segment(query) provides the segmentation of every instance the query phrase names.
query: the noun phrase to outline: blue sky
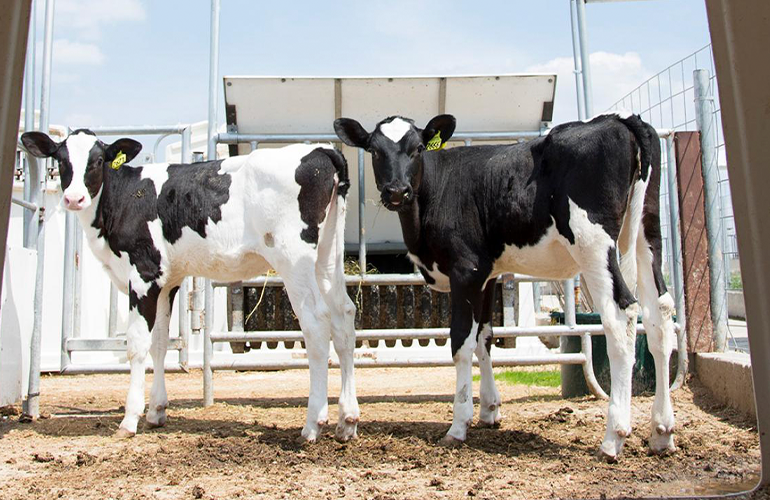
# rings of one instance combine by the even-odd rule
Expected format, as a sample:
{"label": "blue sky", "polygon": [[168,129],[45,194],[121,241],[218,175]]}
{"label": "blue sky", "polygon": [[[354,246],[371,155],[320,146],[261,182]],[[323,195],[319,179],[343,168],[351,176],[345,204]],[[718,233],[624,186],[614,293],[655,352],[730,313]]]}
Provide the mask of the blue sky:
{"label": "blue sky", "polygon": [[[220,74],[295,76],[500,74],[533,71],[559,73],[554,121],[559,122],[576,118],[570,23],[568,0],[516,1],[409,1],[263,2],[239,0],[222,0]],[[210,4],[208,0],[56,0],[51,122],[68,126],[184,123],[206,119]],[[709,43],[707,20],[703,0],[652,0],[615,3],[597,3],[586,6],[594,85],[595,112],[599,112],[659,70]],[[37,0],[38,67],[42,59],[43,14],[44,0]]]}

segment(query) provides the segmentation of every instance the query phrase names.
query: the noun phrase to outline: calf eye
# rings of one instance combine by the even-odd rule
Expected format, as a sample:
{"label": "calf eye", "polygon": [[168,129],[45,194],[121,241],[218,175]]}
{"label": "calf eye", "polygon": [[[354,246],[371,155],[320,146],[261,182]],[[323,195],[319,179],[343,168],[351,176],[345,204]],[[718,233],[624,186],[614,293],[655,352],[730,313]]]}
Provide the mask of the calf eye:
{"label": "calf eye", "polygon": [[102,157],[98,157],[96,161],[96,165],[99,169],[100,168],[103,166],[104,160]]}

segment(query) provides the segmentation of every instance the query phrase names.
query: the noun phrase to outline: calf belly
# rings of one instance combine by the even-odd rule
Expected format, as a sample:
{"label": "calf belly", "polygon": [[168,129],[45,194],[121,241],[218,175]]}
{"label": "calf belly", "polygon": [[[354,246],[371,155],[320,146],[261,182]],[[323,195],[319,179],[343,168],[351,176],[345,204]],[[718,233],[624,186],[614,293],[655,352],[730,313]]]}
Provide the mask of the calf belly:
{"label": "calf belly", "polygon": [[493,275],[497,276],[504,273],[520,273],[548,279],[568,279],[575,276],[579,271],[578,263],[572,258],[568,248],[569,243],[558,233],[553,224],[547,232],[536,244],[519,247],[512,245],[506,246],[503,252],[493,265]]}

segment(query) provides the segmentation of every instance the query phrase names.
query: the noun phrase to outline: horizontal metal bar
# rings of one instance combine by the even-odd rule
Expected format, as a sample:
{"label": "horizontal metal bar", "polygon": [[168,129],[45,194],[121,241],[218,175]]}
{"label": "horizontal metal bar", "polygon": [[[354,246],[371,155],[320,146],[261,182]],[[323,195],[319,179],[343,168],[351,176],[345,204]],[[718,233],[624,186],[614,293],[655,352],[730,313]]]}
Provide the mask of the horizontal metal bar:
{"label": "horizontal metal bar", "polygon": [[[92,374],[130,373],[130,367],[128,363],[122,363],[120,364],[102,364],[98,365],[82,364],[69,364],[59,373],[63,375]],[[200,368],[200,366],[189,366],[185,367],[178,364],[165,365],[165,372],[171,373],[188,372],[192,368]],[[145,373],[150,373],[154,371],[151,366],[145,366]]]}
{"label": "horizontal metal bar", "polygon": [[33,212],[34,212],[38,210],[38,206],[36,204],[28,202],[24,200],[11,197],[11,201],[12,203],[22,207]]}
{"label": "horizontal metal bar", "polygon": [[[218,143],[232,144],[253,142],[266,143],[287,142],[322,141],[341,142],[336,134],[322,133],[294,134],[254,134],[220,133],[213,139]],[[470,139],[475,140],[506,140],[531,139],[539,137],[543,134],[538,130],[536,131],[500,132],[455,132],[449,142]]]}
{"label": "horizontal metal bar", "polygon": [[[77,351],[125,351],[127,346],[127,342],[125,338],[116,337],[118,338],[71,338],[67,340],[66,347],[69,352]],[[176,338],[170,338],[168,346],[168,350],[181,350],[183,347],[182,339]]]}
{"label": "horizontal metal bar", "polygon": [[[493,334],[495,338],[529,337],[540,336],[578,336],[584,333],[596,335],[604,335],[603,325],[596,325],[577,325],[573,327],[562,325],[556,325],[525,327],[493,327]],[[448,339],[450,328],[412,328],[410,329],[364,329],[356,332],[356,340],[387,340],[410,339]],[[212,332],[211,337],[212,342],[287,342],[305,341],[301,331],[288,331],[258,331],[236,332]],[[643,325],[637,324],[637,333],[641,334],[645,332]]]}
{"label": "horizontal metal bar", "polygon": [[[417,273],[408,273],[406,274],[368,274],[362,279],[360,275],[345,275],[346,285],[426,285],[425,281],[422,275]],[[241,282],[243,286],[253,287],[272,286],[284,286],[283,278],[276,276],[269,277],[261,276],[250,280],[246,280]],[[522,274],[514,274],[514,280],[521,282],[541,282],[560,281],[556,279],[539,278]],[[213,287],[225,287],[231,284],[219,281],[212,281]]]}
{"label": "horizontal metal bar", "polygon": [[152,125],[134,126],[120,126],[84,127],[82,128],[87,128],[96,134],[103,135],[149,135],[172,134],[179,134],[192,125],[186,124],[177,124],[179,125],[156,126]]}
{"label": "horizontal metal bar", "polygon": [[[583,364],[587,360],[582,353],[570,353],[568,354],[555,354],[539,356],[511,356],[492,359],[492,366],[528,366],[550,364]],[[211,366],[213,370],[278,370],[305,369],[309,366],[307,360],[294,360],[270,362],[258,362],[246,360],[232,360],[228,361],[212,361]],[[431,359],[411,358],[395,360],[380,360],[369,358],[355,358],[354,363],[356,368],[384,368],[407,367],[447,367],[454,366],[454,361],[448,357],[444,359]],[[339,363],[329,360],[329,368],[339,368]],[[474,365],[478,367],[478,362],[474,359]]]}

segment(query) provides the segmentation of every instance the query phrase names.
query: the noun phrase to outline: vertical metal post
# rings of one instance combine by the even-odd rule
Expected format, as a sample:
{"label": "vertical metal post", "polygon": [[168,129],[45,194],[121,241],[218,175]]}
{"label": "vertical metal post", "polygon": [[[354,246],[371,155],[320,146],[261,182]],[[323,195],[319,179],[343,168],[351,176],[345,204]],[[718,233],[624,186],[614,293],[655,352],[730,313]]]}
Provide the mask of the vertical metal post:
{"label": "vertical metal post", "polygon": [[720,353],[725,350],[727,327],[727,319],[725,273],[722,251],[722,224],[720,210],[719,183],[714,124],[714,105],[710,87],[709,70],[700,69],[693,71],[694,90],[697,128],[700,134],[702,157],[702,166],[708,248],[712,323],[715,348]]}
{"label": "vertical metal post", "polygon": [[359,261],[360,271],[362,276],[366,274],[366,259],[365,210],[366,199],[365,190],[365,158],[363,149],[358,149],[358,169],[359,191]]}
{"label": "vertical metal post", "polygon": [[[32,177],[36,183],[31,192],[35,204],[39,207],[37,213],[37,236],[36,240],[37,256],[36,276],[34,298],[34,319],[30,350],[30,360],[28,394],[23,410],[25,414],[33,418],[37,418],[39,414],[40,368],[42,325],[45,248],[44,228],[45,218],[45,189],[47,176],[46,162],[33,162],[37,167]],[[41,97],[40,130],[47,134],[49,129],[50,86],[52,59],[54,0],[47,0],[45,14],[44,50],[42,74]]]}
{"label": "vertical metal post", "polygon": [[61,345],[61,363],[60,370],[65,370],[71,362],[70,354],[67,348],[67,341],[72,338],[73,328],[74,299],[73,295],[75,240],[76,222],[74,213],[67,211],[65,214],[65,237],[64,250],[62,300]]}
{"label": "vertical metal post", "polygon": [[[208,120],[208,160],[216,160],[216,149],[217,109],[218,105],[217,92],[219,45],[220,0],[211,0],[210,37],[210,58]],[[205,318],[204,327],[204,355],[203,366],[204,406],[213,405],[214,400],[213,393],[213,372],[211,366],[213,354],[213,345],[210,337],[213,326],[214,302],[212,282],[207,279],[204,286],[205,290],[204,297]]]}
{"label": "vertical metal post", "polygon": [[587,35],[587,31],[585,15],[585,0],[577,0],[576,6],[578,29],[578,33],[580,46],[581,71],[583,84],[584,104],[585,119],[589,119],[593,117],[592,90]]}
{"label": "vertical metal post", "polygon": [[580,60],[580,43],[576,20],[576,0],[570,0],[570,13],[572,37],[574,68],[578,115],[578,119],[583,120],[585,119],[584,101],[584,91],[582,83],[582,72]]}
{"label": "vertical metal post", "polygon": [[108,331],[108,338],[114,338],[117,333],[117,313],[118,291],[116,286],[110,280],[110,293]]}
{"label": "vertical metal post", "polygon": [[[182,346],[178,354],[179,365],[186,369],[189,363],[189,344],[190,330],[189,326],[188,301],[189,278],[185,277],[182,281],[179,288],[176,299],[178,308],[178,335],[182,342]],[[187,164],[192,162],[191,137],[192,130],[188,125],[182,132],[181,136],[182,140],[181,147],[181,163]]]}
{"label": "vertical metal post", "polygon": [[[33,0],[31,7],[30,20],[25,67],[24,91],[25,95],[25,118],[24,127],[25,131],[34,131],[35,113],[35,61],[36,25],[35,4]],[[37,222],[32,211],[23,210],[23,239],[25,248],[33,248],[36,244],[35,237],[37,233]],[[24,200],[31,202],[32,198],[31,191],[35,182],[31,174],[37,169],[30,163],[38,161],[28,153],[24,158]]]}
{"label": "vertical metal post", "polygon": [[82,298],[82,273],[83,232],[77,218],[74,218],[75,226],[74,232],[75,244],[75,252],[73,264],[74,265],[73,320],[72,335],[75,339],[80,337],[81,326]]}
{"label": "vertical metal post", "polygon": [[686,323],[685,302],[683,286],[684,281],[683,274],[683,266],[679,222],[679,210],[678,189],[676,179],[676,158],[673,133],[666,138],[667,160],[667,172],[669,215],[669,237],[672,256],[672,266],[671,273],[674,289],[674,296],[677,320],[681,330],[677,333],[678,366],[677,375],[672,384],[672,390],[679,388],[684,382],[688,367],[688,358],[686,334]]}

